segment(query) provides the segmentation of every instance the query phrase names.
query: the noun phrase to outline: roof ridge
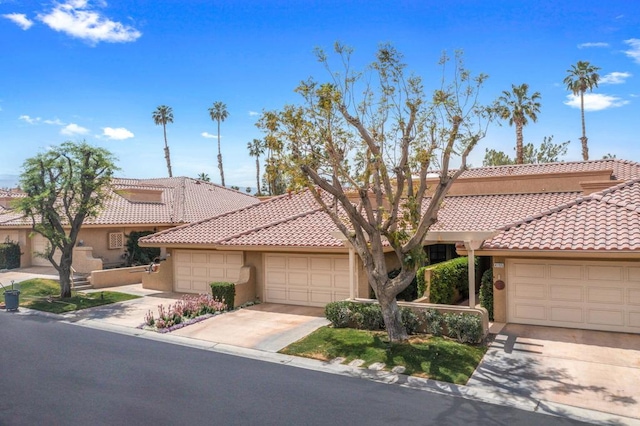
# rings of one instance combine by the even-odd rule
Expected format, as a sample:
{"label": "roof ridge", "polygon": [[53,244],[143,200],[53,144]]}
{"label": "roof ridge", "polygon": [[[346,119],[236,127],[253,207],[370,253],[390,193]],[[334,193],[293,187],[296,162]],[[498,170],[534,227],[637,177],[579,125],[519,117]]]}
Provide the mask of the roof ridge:
{"label": "roof ridge", "polygon": [[630,208],[630,206],[637,206],[637,204],[630,203],[614,202],[606,197],[620,190],[634,185],[640,182],[640,177],[630,179],[617,185],[607,188],[599,192],[592,194],[593,198],[604,203],[618,207],[623,208],[630,211],[637,212],[639,207]]}
{"label": "roof ridge", "polygon": [[242,231],[236,234],[217,240],[216,243],[226,242],[236,238],[276,226],[280,224],[288,222],[294,220],[317,213],[323,210],[322,207],[315,208],[317,209],[310,210],[291,216],[260,226]]}

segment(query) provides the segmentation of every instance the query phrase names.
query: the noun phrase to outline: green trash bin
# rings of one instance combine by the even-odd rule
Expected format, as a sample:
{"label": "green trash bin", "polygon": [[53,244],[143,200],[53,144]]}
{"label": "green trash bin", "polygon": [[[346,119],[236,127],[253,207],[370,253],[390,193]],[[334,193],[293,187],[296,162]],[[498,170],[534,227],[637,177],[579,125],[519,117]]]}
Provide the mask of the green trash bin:
{"label": "green trash bin", "polygon": [[19,307],[19,298],[20,290],[5,290],[4,294],[5,304],[5,309],[8,311],[17,311]]}

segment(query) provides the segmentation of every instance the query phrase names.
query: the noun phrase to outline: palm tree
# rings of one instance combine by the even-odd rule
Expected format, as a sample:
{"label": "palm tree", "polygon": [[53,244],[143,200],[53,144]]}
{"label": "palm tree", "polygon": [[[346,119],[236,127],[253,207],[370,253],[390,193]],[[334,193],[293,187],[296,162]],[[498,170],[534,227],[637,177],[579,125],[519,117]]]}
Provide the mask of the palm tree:
{"label": "palm tree", "polygon": [[247,148],[249,151],[249,155],[256,158],[256,175],[257,191],[257,195],[259,196],[261,195],[260,184],[260,163],[259,161],[260,157],[264,152],[265,147],[262,140],[258,139],[253,139],[253,141],[247,143]]}
{"label": "palm tree", "polygon": [[199,175],[198,173],[197,179],[206,182],[210,182],[210,178],[209,175],[203,172],[202,171]]}
{"label": "palm tree", "polygon": [[528,117],[535,123],[537,120],[537,115],[540,111],[541,105],[539,101],[541,97],[540,92],[534,92],[530,97],[528,94],[528,84],[524,83],[519,86],[512,85],[512,91],[503,91],[503,95],[498,98],[498,114],[501,119],[508,120],[510,126],[515,124],[516,134],[516,164],[523,164],[524,160],[523,151],[523,127],[528,124]]}
{"label": "palm tree", "polygon": [[218,153],[217,157],[218,161],[218,167],[220,171],[221,181],[222,186],[225,186],[225,183],[222,158],[220,140],[220,123],[226,119],[229,115],[226,108],[226,104],[219,101],[214,102],[212,107],[209,108],[209,113],[212,120],[217,122],[217,135]]}
{"label": "palm tree", "polygon": [[574,96],[580,95],[581,114],[582,126],[582,137],[580,138],[582,143],[582,154],[585,161],[589,160],[588,148],[585,124],[584,111],[584,94],[587,90],[592,91],[593,87],[598,87],[598,82],[600,79],[598,72],[600,68],[592,65],[586,61],[578,61],[576,65],[572,65],[570,70],[566,70],[568,74],[563,81],[566,85],[568,90],[572,92]]}
{"label": "palm tree", "polygon": [[169,177],[172,177],[172,173],[170,157],[170,153],[167,141],[166,130],[166,123],[173,123],[173,115],[172,108],[168,106],[164,105],[159,105],[153,113],[152,117],[156,125],[163,125],[164,141],[165,145],[164,149],[165,157],[167,164],[168,171]]}

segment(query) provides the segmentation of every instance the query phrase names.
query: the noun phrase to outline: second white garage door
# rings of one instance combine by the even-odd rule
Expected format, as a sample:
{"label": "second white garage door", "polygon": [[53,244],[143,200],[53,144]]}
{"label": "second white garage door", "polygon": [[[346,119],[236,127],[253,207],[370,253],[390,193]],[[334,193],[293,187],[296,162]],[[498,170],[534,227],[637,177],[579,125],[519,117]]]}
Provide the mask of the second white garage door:
{"label": "second white garage door", "polygon": [[507,260],[508,274],[507,290],[508,306],[507,320],[514,323],[555,326],[573,328],[640,333],[640,264],[636,262],[567,261],[521,260]]}
{"label": "second white garage door", "polygon": [[349,297],[349,261],[347,255],[305,255],[289,253],[284,254],[265,254],[265,296],[266,302],[322,307],[331,302],[345,299]]}
{"label": "second white garage door", "polygon": [[175,250],[174,255],[174,287],[175,291],[188,293],[210,293],[210,283],[218,281],[221,282],[236,282],[239,277],[240,270],[243,265],[243,252],[233,252],[198,250]]}

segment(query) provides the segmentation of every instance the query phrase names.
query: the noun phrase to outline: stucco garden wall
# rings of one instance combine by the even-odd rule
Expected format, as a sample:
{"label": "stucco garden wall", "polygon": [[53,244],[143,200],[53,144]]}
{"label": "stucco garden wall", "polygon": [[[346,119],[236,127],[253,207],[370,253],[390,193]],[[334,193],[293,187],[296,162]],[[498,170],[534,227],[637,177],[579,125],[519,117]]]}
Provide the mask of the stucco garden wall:
{"label": "stucco garden wall", "polygon": [[93,288],[101,288],[133,284],[142,283],[144,275],[148,273],[148,267],[142,266],[135,266],[137,267],[119,268],[93,271],[91,274],[90,279]]}

